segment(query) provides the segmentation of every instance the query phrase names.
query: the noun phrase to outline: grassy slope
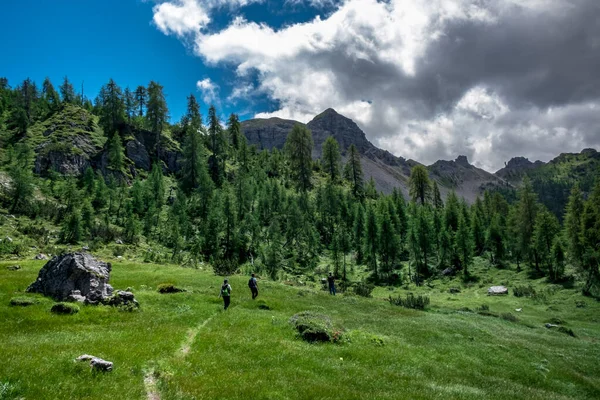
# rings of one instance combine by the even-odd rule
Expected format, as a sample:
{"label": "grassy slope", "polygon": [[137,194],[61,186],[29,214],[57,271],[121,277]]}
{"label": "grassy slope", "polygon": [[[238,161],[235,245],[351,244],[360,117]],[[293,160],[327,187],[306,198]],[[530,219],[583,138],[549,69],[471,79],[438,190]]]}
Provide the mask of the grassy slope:
{"label": "grassy slope", "polygon": [[[485,295],[489,282],[513,285],[526,282],[523,272],[474,269],[486,282],[463,287],[458,279],[434,282],[434,288],[409,289],[430,294],[433,303],[429,312],[406,310],[383,301],[390,293],[406,295],[406,290],[378,288],[372,300],[340,295],[334,298],[312,287],[291,287],[262,281],[260,298],[273,309],[261,310],[250,300],[245,277],[233,277],[233,308],[223,314],[217,295],[220,279],[207,272],[166,266],[114,263],[112,283],[117,288],[133,287],[144,311],[132,314],[105,307],[84,307],[76,316],[56,316],[48,313],[52,301],[40,297],[40,303],[26,308],[9,307],[8,302],[34,280],[43,262],[26,261],[19,272],[6,271],[7,262],[0,263],[0,355],[0,390],[8,381],[14,396],[30,399],[145,398],[144,375],[152,369],[157,373],[161,399],[224,398],[285,399],[367,398],[371,399],[426,398],[477,399],[481,398],[544,399],[600,398],[599,304],[586,298],[587,308],[576,308],[574,300],[583,300],[576,290],[550,287],[540,281],[533,284],[546,294],[545,302],[516,297],[490,298]],[[306,309],[326,313],[347,330],[348,343],[313,345],[298,340],[287,321],[292,314]],[[109,374],[92,374],[85,365],[73,363],[73,358],[87,352],[115,362],[115,370]],[[462,307],[474,309],[482,304],[488,304],[493,312],[517,314],[519,323],[457,310]],[[542,323],[552,317],[560,318],[577,333],[577,338],[545,329]],[[190,290],[186,293],[162,296],[154,291],[158,283],[170,281]],[[461,287],[461,294],[447,294],[448,287]],[[190,345],[187,355],[180,349]]]}

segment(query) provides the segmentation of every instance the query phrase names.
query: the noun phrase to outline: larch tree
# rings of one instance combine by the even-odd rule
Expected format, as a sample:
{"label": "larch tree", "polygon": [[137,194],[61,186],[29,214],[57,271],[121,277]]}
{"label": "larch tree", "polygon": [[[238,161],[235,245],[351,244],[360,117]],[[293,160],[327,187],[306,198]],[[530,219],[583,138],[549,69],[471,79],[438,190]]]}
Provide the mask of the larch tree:
{"label": "larch tree", "polygon": [[323,168],[325,173],[329,175],[330,180],[335,183],[339,181],[340,177],[340,168],[341,156],[338,141],[332,136],[328,136],[323,145],[322,152],[322,162]]}
{"label": "larch tree", "polygon": [[156,82],[151,81],[148,86],[147,92],[148,94],[148,101],[146,115],[147,122],[151,131],[155,134],[156,152],[157,160],[160,160],[160,155],[161,137],[163,129],[169,118],[169,112],[166,101],[165,95],[163,91],[163,86]]}
{"label": "larch tree", "polygon": [[427,170],[424,166],[418,165],[412,168],[411,173],[409,180],[410,196],[414,202],[418,202],[422,205],[425,205],[431,198],[431,186]]}
{"label": "larch tree", "polygon": [[290,166],[289,170],[290,176],[296,185],[297,189],[302,192],[308,191],[312,186],[311,177],[312,179],[312,156],[313,142],[311,132],[304,125],[296,124],[289,133],[285,145],[285,151]]}
{"label": "larch tree", "polygon": [[348,155],[347,160],[344,171],[345,177],[351,184],[351,191],[355,198],[363,199],[362,198],[364,195],[364,181],[362,167],[359,153],[355,145],[351,144],[348,149]]}

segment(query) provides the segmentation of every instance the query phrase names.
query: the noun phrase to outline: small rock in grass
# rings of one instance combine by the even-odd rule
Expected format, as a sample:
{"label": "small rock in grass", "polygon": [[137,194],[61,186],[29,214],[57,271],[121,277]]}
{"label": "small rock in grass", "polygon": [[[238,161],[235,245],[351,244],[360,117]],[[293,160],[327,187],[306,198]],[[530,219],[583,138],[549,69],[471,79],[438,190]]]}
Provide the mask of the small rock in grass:
{"label": "small rock in grass", "polygon": [[48,256],[42,253],[37,254],[34,258],[34,260],[47,260],[48,258]]}
{"label": "small rock in grass", "polygon": [[118,245],[123,245],[123,241],[121,239],[117,239],[116,241],[115,239],[115,243]]}
{"label": "small rock in grass", "polygon": [[508,295],[508,289],[504,286],[493,286],[488,289],[488,295]]}
{"label": "small rock in grass", "polygon": [[461,293],[461,290],[459,288],[453,287],[449,289],[449,293],[454,294]]}
{"label": "small rock in grass", "polygon": [[90,361],[90,367],[95,370],[104,372],[108,372],[112,371],[113,367],[113,363],[91,355],[85,354],[78,357],[75,361]]}
{"label": "small rock in grass", "polygon": [[517,312],[521,312],[522,310],[522,308],[519,308],[514,310]]}
{"label": "small rock in grass", "polygon": [[545,326],[548,329],[556,328],[560,326],[559,325],[550,323],[546,323]]}
{"label": "small rock in grass", "polygon": [[19,265],[13,265],[11,266],[7,266],[6,269],[10,271],[16,271],[21,269],[21,266]]}

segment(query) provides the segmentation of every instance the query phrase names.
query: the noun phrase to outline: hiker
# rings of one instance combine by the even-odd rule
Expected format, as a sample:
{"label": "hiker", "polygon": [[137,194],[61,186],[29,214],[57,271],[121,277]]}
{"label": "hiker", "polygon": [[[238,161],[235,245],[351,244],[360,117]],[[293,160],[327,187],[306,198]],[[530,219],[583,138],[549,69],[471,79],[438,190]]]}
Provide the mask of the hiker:
{"label": "hiker", "polygon": [[335,283],[335,279],[331,272],[329,272],[329,274],[327,278],[329,289],[329,293],[333,295],[336,295]]}
{"label": "hiker", "polygon": [[220,291],[219,297],[223,297],[224,303],[224,311],[225,309],[226,311],[230,304],[230,302],[231,287],[229,284],[227,279],[225,279]]}
{"label": "hiker", "polygon": [[248,282],[248,285],[251,291],[253,301],[258,295],[258,287],[257,280],[254,273],[252,273],[251,277]]}

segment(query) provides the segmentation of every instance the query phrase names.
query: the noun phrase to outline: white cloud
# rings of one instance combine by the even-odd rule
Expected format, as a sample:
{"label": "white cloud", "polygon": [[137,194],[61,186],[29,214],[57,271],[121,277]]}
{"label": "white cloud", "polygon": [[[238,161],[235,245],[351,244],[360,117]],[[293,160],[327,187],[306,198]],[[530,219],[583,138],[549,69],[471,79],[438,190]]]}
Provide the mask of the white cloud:
{"label": "white cloud", "polygon": [[196,83],[197,90],[202,94],[202,98],[205,104],[219,104],[219,95],[218,97],[219,90],[219,86],[213,82],[210,78],[206,78],[201,80]]}
{"label": "white cloud", "polygon": [[[265,94],[281,106],[275,112],[255,114],[259,117],[277,116],[306,122],[329,106],[355,120],[373,142],[400,155],[427,163],[464,154],[479,165],[491,170],[499,168],[507,158],[517,155],[543,159],[561,152],[598,144],[598,125],[583,123],[573,117],[596,122],[598,113],[595,104],[600,104],[600,75],[594,65],[598,52],[591,49],[600,33],[585,25],[584,19],[596,20],[598,9],[593,0],[580,0],[579,6],[567,0],[533,0],[526,2],[511,0],[343,0],[331,15],[277,29],[237,17],[226,28],[214,32],[207,28],[211,10],[217,7],[239,7],[254,0],[178,0],[164,4],[198,6],[207,13],[207,22],[197,16],[189,23],[174,17],[171,24],[156,25],[167,34],[194,33],[194,50],[207,64],[235,69],[241,83],[233,89],[228,101],[249,97],[254,92]],[[250,76],[259,77],[256,85],[247,84]],[[329,1],[303,0],[315,6]]]}

